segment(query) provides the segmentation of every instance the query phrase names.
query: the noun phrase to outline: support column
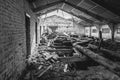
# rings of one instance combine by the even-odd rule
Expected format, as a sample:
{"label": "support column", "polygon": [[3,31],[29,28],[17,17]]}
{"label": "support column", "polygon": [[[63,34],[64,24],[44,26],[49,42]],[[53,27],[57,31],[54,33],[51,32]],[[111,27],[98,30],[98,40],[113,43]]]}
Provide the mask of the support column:
{"label": "support column", "polygon": [[90,26],[90,32],[89,36],[91,37],[92,33],[91,28],[93,26]]}
{"label": "support column", "polygon": [[115,24],[111,23],[109,24],[108,24],[111,30],[111,37],[112,41],[114,41],[115,29],[116,25],[115,27]]}
{"label": "support column", "polygon": [[102,33],[101,29],[102,25],[100,24],[95,24],[96,27],[98,31],[98,35],[99,39],[102,39]]}
{"label": "support column", "polygon": [[101,46],[103,41],[101,27],[102,29],[102,24],[95,24],[96,27],[99,33],[98,32],[99,39],[99,43],[98,50],[100,50]]}
{"label": "support column", "polygon": [[42,29],[40,25],[40,39],[42,35]]}

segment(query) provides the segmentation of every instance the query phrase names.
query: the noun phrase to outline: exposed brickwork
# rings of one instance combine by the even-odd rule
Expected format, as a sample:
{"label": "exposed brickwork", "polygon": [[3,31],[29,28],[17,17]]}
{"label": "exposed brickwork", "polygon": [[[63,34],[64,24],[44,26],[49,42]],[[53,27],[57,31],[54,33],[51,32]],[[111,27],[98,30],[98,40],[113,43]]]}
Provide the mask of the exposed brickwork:
{"label": "exposed brickwork", "polygon": [[[24,0],[0,0],[0,80],[17,80],[17,79],[21,73],[24,69],[26,65],[25,63],[26,53],[26,44],[25,27],[25,12],[27,12],[31,17],[31,24],[35,22],[36,18],[35,16],[30,9],[28,3]],[[32,32],[36,30],[34,30],[34,25],[35,24],[31,25],[31,32],[31,43],[35,43],[33,42],[33,38],[34,32]]]}

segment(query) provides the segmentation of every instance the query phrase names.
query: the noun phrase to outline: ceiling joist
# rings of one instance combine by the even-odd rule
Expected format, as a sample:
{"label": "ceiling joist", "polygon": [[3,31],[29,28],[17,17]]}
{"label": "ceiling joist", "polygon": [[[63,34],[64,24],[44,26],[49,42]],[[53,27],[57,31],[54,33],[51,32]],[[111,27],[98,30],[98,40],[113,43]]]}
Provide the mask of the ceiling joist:
{"label": "ceiling joist", "polygon": [[64,0],[61,0],[51,3],[41,6],[38,7],[33,9],[33,13],[34,11],[35,13],[43,10],[51,7],[59,4],[64,2]]}
{"label": "ceiling joist", "polygon": [[54,8],[56,9],[52,9],[48,10],[44,13],[39,13],[35,15],[40,16],[41,16],[54,11],[58,10],[58,8]]}
{"label": "ceiling joist", "polygon": [[67,13],[71,14],[72,15],[85,21],[91,24],[95,21],[93,21],[88,19],[82,16],[78,16],[71,12],[66,11],[62,9],[60,9]]}
{"label": "ceiling joist", "polygon": [[100,16],[89,11],[85,9],[80,7],[68,2],[64,1],[64,3],[73,7],[76,9],[81,11],[84,12],[84,13],[89,15],[100,21],[103,21],[104,19],[104,18]]}
{"label": "ceiling joist", "polygon": [[120,7],[120,0],[90,0],[92,1],[97,4],[98,4],[103,7],[112,12],[120,16],[119,5]]}

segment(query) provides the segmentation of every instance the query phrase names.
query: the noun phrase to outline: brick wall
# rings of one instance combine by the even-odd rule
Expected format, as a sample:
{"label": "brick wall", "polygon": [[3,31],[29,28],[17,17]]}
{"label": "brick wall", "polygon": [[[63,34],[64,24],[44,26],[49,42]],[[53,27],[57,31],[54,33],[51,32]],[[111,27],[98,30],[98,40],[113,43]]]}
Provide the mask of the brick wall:
{"label": "brick wall", "polygon": [[34,15],[29,7],[28,3],[24,0],[0,0],[0,80],[17,80],[21,73],[24,69],[26,65],[25,63],[26,53],[26,41],[25,24],[25,12],[29,14],[31,19],[30,18],[31,26],[30,24],[31,32],[31,43],[33,46],[30,47],[32,48],[33,50],[35,46],[34,45],[36,45],[34,41],[35,41],[35,34],[34,29],[36,20],[36,16]]}

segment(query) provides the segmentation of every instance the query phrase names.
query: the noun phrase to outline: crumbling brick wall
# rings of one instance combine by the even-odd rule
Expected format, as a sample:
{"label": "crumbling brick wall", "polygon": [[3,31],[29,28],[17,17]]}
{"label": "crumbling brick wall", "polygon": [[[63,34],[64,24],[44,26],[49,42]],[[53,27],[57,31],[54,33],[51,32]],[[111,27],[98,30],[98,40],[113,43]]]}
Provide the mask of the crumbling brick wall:
{"label": "crumbling brick wall", "polygon": [[35,36],[35,23],[37,20],[36,16],[35,16],[31,10],[27,1],[25,0],[0,0],[0,80],[17,80],[21,74],[21,73],[24,69],[26,65],[25,63],[26,55],[26,44],[25,21],[25,12],[29,14],[30,15],[30,19],[31,25],[30,24],[31,32],[31,44],[36,43],[34,42]]}

